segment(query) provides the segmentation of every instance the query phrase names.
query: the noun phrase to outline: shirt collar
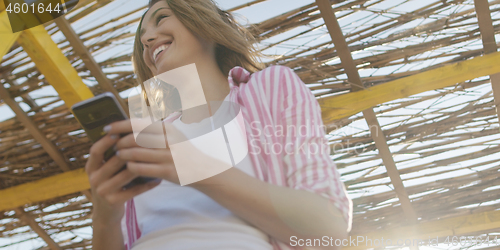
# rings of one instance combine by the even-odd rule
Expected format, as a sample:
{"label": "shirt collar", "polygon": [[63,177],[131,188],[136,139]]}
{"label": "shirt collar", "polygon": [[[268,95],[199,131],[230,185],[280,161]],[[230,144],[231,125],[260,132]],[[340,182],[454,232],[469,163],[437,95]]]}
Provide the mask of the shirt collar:
{"label": "shirt collar", "polygon": [[250,72],[249,72],[245,69],[239,66],[236,66],[229,71],[228,78],[229,84],[231,88],[236,87],[237,87],[242,83],[246,83],[249,81],[251,74]]}

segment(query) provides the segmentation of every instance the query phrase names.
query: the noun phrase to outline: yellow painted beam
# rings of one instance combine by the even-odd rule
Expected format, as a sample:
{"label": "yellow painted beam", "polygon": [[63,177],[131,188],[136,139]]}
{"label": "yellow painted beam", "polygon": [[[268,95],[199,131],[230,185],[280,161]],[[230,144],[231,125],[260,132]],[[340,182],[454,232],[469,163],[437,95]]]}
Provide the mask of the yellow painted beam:
{"label": "yellow painted beam", "polygon": [[26,53],[30,56],[32,60],[40,71],[54,88],[58,93],[60,97],[65,103],[69,107],[78,102],[89,98],[93,96],[92,92],[89,89],[83,82],[77,72],[72,66],[68,60],[57,46],[43,26],[39,26],[23,31],[17,40],[21,45]]}
{"label": "yellow painted beam", "polygon": [[[343,249],[368,249],[370,246],[366,244],[366,239],[371,239],[373,244],[375,239],[379,240],[383,238],[385,243],[389,243],[388,239],[396,245],[398,240],[410,240],[413,242],[418,239],[423,240],[423,242],[428,243],[432,239],[431,243],[436,242],[436,237],[440,240],[444,240],[449,236],[450,247],[453,243],[452,240],[453,240],[452,236],[457,236],[455,241],[459,244],[460,236],[473,236],[477,232],[492,230],[500,228],[500,211],[489,211],[480,213],[461,216],[421,223],[411,226],[400,227],[392,230],[382,230],[361,235],[352,235],[351,239],[365,238],[364,242],[360,244],[350,245]],[[492,241],[494,240],[494,236],[490,238],[490,246],[493,246]],[[488,242],[483,242],[480,246],[486,246]],[[482,240],[486,240],[484,236]],[[464,241],[462,244],[466,244]],[[498,246],[498,243],[494,244]]]}
{"label": "yellow painted beam", "polygon": [[[0,61],[10,49],[17,39],[21,33],[20,32],[14,33],[12,33],[12,31],[7,13],[8,12],[2,11],[4,12],[0,12],[0,38],[1,36],[0,43]],[[3,1],[0,1],[1,2],[3,7]]]}
{"label": "yellow painted beam", "polygon": [[86,47],[83,42],[75,31],[72,27],[70,23],[65,17],[55,19],[55,22],[58,26],[61,32],[62,32],[73,48],[74,53],[77,54],[84,63],[87,68],[94,77],[104,91],[111,92],[115,96],[122,107],[128,115],[129,110],[128,106],[125,102],[119,95],[118,91],[107,77]]}
{"label": "yellow painted beam", "polygon": [[0,191],[0,211],[9,210],[28,204],[47,200],[78,192],[90,189],[90,185],[88,181],[88,177],[83,168],[81,168],[39,180],[1,190]]}
{"label": "yellow painted beam", "polygon": [[427,91],[443,88],[461,82],[474,79],[478,77],[500,73],[500,51],[494,53],[427,71],[421,73],[382,84],[363,90],[342,95],[320,99],[318,101],[322,108],[323,121],[326,123],[352,115],[382,103],[406,97]]}
{"label": "yellow painted beam", "polygon": [[[436,238],[443,239],[448,236],[461,235],[472,235],[477,232],[500,228],[500,211],[491,211],[486,212],[420,223],[413,226],[406,226],[390,230],[383,230],[357,235],[351,235],[351,239],[358,239],[358,236],[365,239],[371,239],[372,243],[376,239],[390,240],[395,243],[400,239],[416,239],[427,240]],[[47,200],[66,195],[89,189],[88,178],[83,168],[43,179],[3,190],[0,190],[0,211],[15,209],[23,205]],[[344,249],[367,249],[365,241],[357,246],[349,246]]]}

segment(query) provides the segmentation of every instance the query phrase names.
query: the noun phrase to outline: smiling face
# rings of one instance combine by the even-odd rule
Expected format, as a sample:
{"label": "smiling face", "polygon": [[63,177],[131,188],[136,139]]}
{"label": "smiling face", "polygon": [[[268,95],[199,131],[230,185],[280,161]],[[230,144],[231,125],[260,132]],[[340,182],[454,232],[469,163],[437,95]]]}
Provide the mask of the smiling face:
{"label": "smiling face", "polygon": [[207,60],[215,60],[214,45],[197,36],[187,29],[169,7],[166,1],[159,1],[152,6],[145,15],[142,23],[140,40],[144,48],[143,57],[144,62],[154,75],[157,75],[182,66],[193,63],[202,63]]}

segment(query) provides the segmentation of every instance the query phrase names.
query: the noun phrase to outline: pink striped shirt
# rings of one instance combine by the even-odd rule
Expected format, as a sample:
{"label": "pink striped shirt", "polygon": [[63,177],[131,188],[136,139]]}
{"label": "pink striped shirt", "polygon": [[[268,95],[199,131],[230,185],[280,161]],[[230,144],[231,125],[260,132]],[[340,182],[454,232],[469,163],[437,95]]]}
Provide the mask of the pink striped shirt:
{"label": "pink striped shirt", "polygon": [[[298,76],[290,68],[282,66],[272,66],[252,74],[240,67],[233,68],[229,73],[228,79],[230,87],[229,100],[240,105],[245,123],[248,141],[249,155],[257,178],[266,182],[276,185],[313,192],[329,199],[332,205],[340,210],[350,230],[352,219],[352,203],[347,194],[335,164],[330,157],[329,150],[322,121],[320,107],[314,96]],[[125,210],[125,217],[127,235],[124,234],[126,250],[130,248],[135,241],[141,237],[141,232],[139,228],[133,198],[126,203]],[[300,249],[272,238],[271,243],[275,250]]]}

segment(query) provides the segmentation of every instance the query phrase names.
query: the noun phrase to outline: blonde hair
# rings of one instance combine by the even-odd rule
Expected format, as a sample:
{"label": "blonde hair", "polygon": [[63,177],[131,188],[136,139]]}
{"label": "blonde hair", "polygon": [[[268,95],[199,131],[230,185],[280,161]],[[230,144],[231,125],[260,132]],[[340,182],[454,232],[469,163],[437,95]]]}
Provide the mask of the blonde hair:
{"label": "blonde hair", "polygon": [[[166,1],[173,13],[188,30],[206,40],[216,43],[215,51],[217,64],[222,73],[227,75],[232,68],[236,66],[241,66],[250,72],[254,72],[263,69],[264,65],[258,61],[260,54],[254,46],[255,38],[248,30],[236,22],[232,14],[221,9],[211,0],[150,0],[149,4],[149,8],[159,1]],[[134,65],[134,69],[139,85],[154,76],[145,63],[143,59],[143,46],[140,39],[140,31],[144,16],[142,16],[135,38],[132,61]]]}

